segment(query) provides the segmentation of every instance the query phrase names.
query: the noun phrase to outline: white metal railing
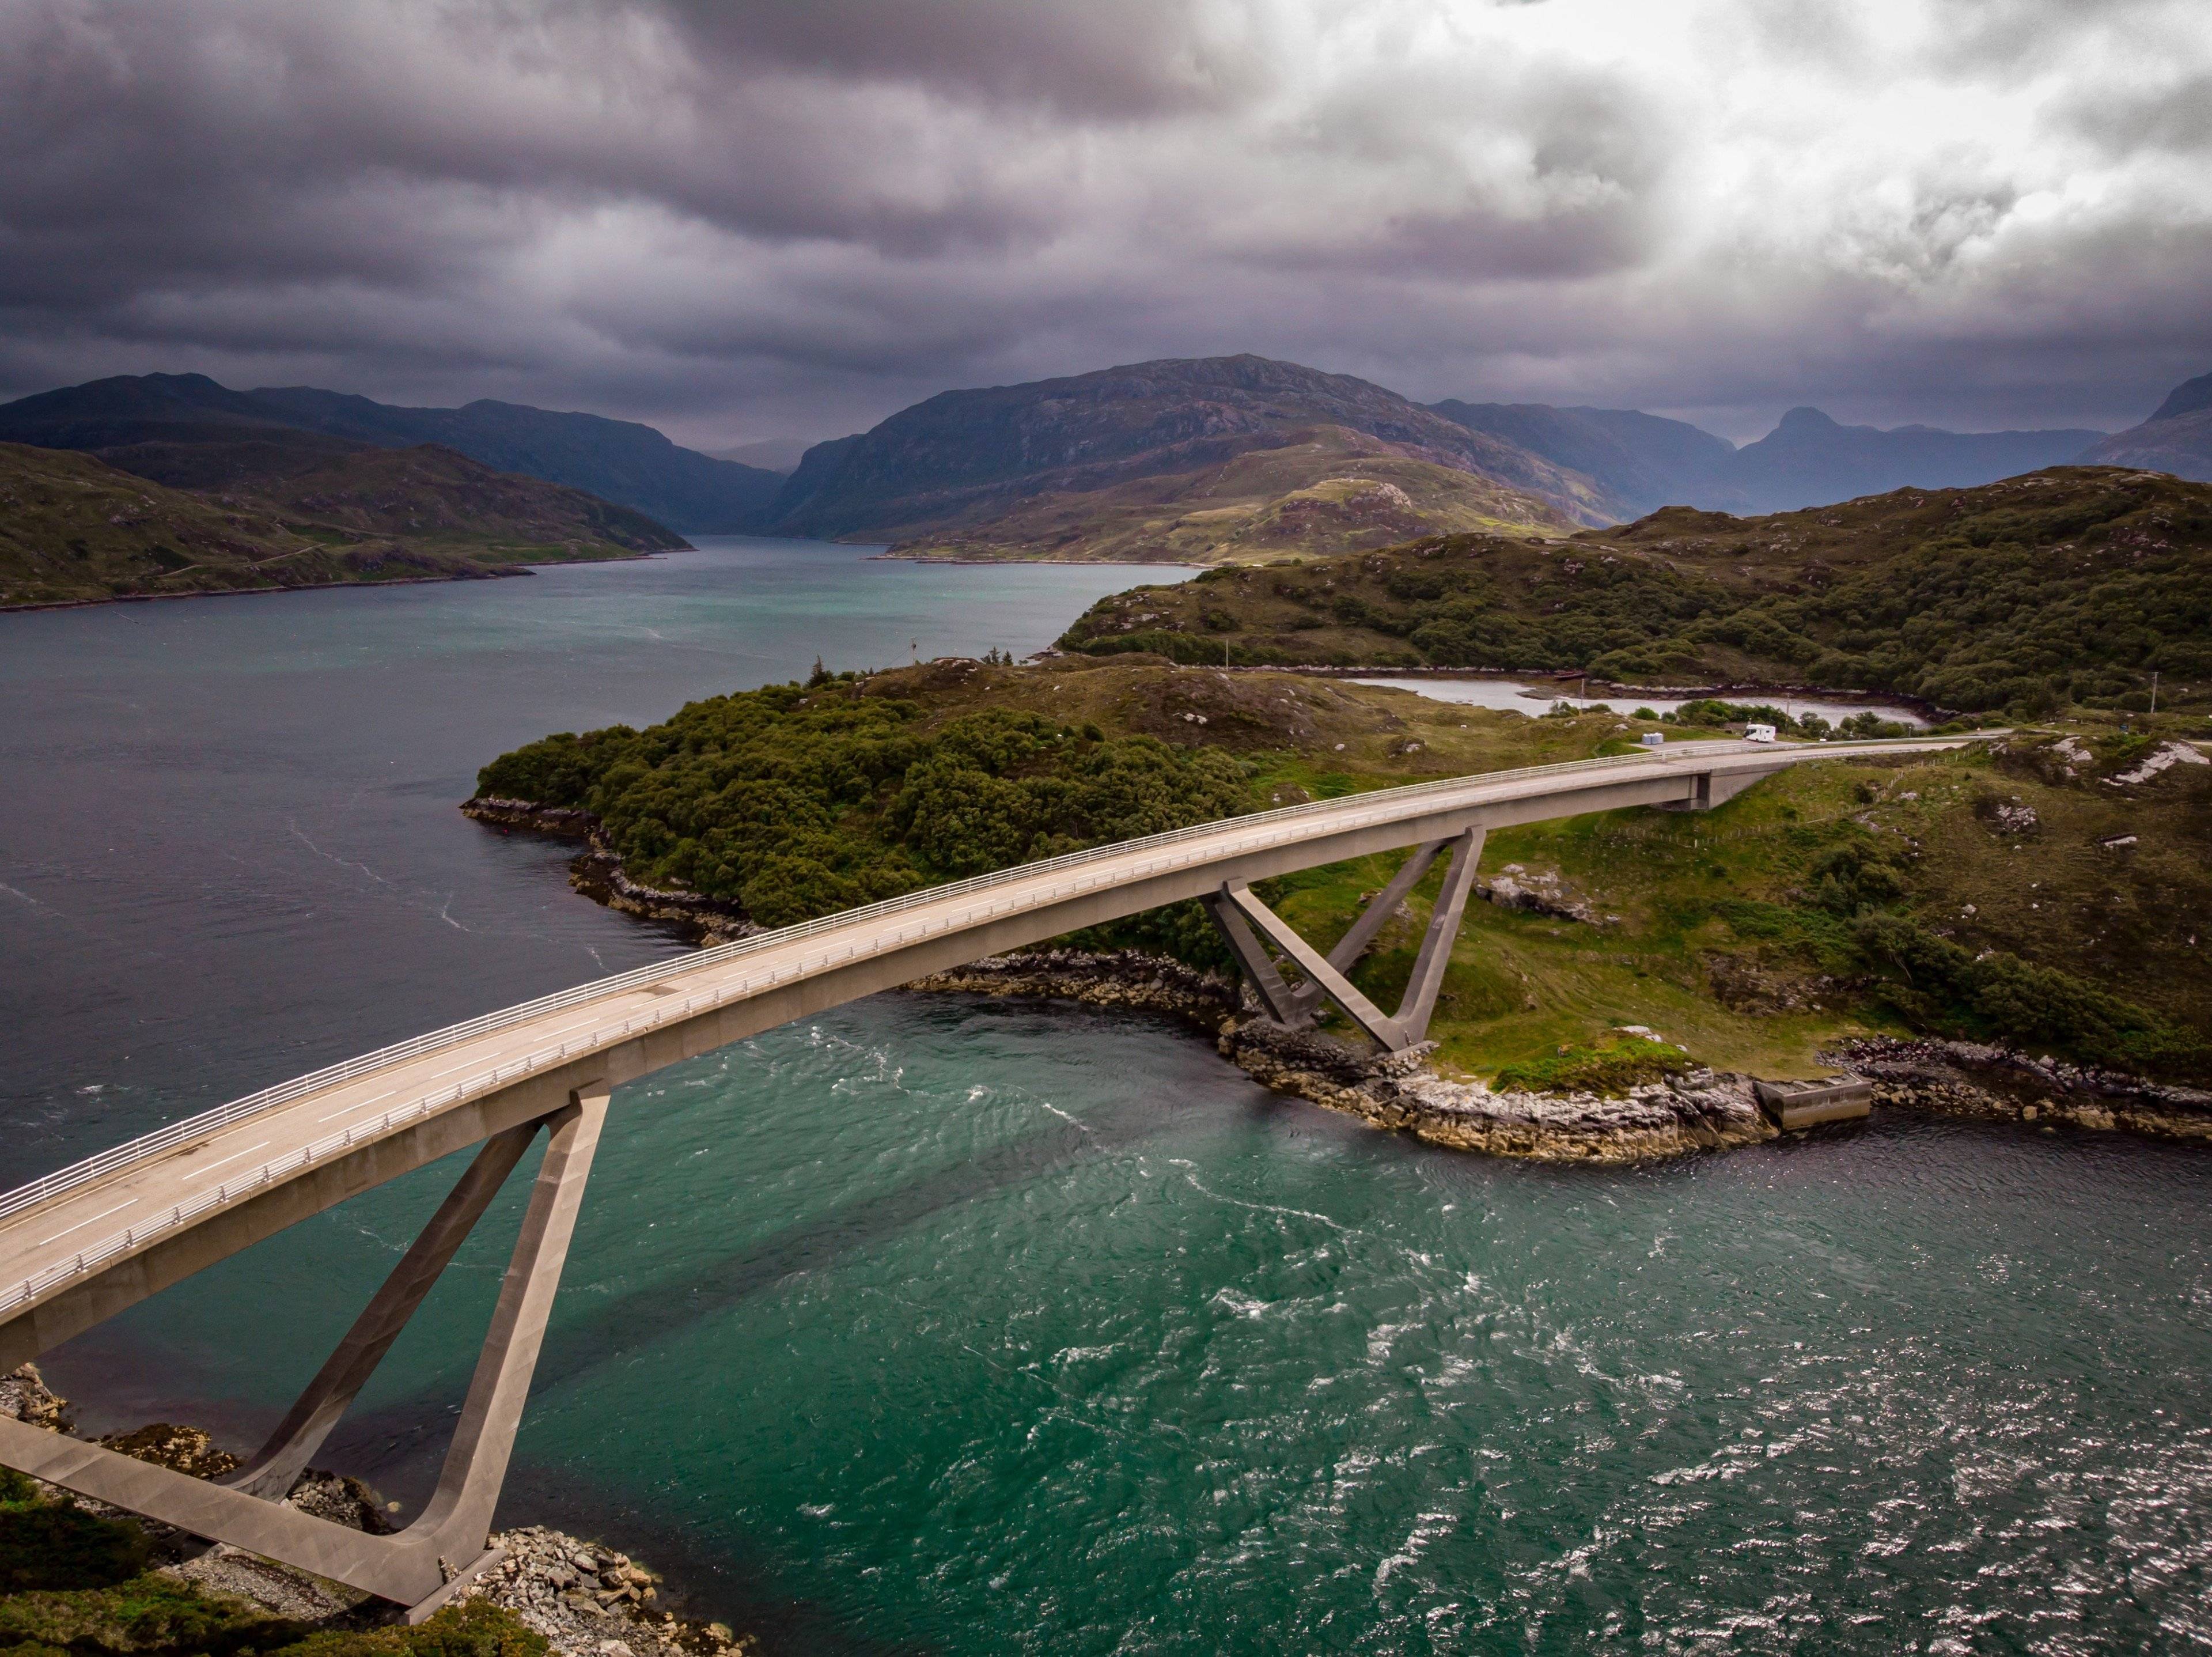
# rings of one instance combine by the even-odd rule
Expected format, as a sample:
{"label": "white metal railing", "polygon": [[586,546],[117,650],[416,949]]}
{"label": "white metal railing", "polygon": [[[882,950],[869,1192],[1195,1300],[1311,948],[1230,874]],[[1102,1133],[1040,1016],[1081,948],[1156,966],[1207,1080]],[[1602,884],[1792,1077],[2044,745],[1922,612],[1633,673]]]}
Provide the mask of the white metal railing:
{"label": "white metal railing", "polygon": [[[466,1020],[281,1083],[125,1142],[0,1195],[0,1219],[310,1093],[551,1013],[955,899],[1032,881],[1041,874],[1065,869],[1076,875],[1020,900],[1011,899],[923,921],[919,927],[854,939],[842,948],[741,978],[714,991],[641,1010],[615,1026],[527,1056],[386,1112],[371,1125],[352,1124],[94,1243],[0,1294],[3,1313],[222,1203],[429,1112],[540,1069],[671,1021],[678,1021],[841,963],[1022,910],[1046,907],[1087,890],[1129,884],[1198,862],[1215,862],[1316,837],[1308,825],[1320,818],[1333,833],[1405,818],[1442,796],[1512,783],[1585,776],[1592,780],[1668,758],[1658,751],[1484,773],[1294,806],[1113,844],[936,886],[617,974]],[[1890,739],[1809,749],[1765,750],[1759,758],[1788,761],[1872,751],[1919,751],[1972,739]],[[1107,879],[1104,866],[1151,849],[1181,854],[1140,862]],[[1246,831],[1223,845],[1200,846],[1231,827]]]}

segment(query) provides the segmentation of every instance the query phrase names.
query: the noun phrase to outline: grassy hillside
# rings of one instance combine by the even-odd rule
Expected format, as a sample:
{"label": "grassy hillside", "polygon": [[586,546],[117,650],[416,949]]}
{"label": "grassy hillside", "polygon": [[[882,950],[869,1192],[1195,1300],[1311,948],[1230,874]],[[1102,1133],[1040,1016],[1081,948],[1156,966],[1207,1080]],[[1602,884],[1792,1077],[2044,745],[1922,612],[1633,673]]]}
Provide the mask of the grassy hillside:
{"label": "grassy hillside", "polygon": [[267,493],[202,494],[172,489],[70,451],[0,444],[0,606],[411,579],[478,577],[526,564],[623,557],[684,543],[647,519],[568,489],[498,473],[443,450],[362,451],[285,478],[262,480]]}
{"label": "grassy hillside", "polygon": [[315,538],[395,539],[416,547],[462,551],[481,559],[502,562],[550,561],[544,557],[614,556],[683,547],[685,541],[644,515],[569,487],[495,469],[450,449],[425,444],[411,448],[366,450],[340,457],[316,468],[262,482],[252,496],[274,504],[288,521]]}
{"label": "grassy hillside", "polygon": [[1054,492],[1024,501],[972,527],[947,529],[898,543],[893,551],[920,558],[1012,559],[1249,564],[1285,557],[1306,557],[1389,545],[1420,535],[1468,532],[1571,533],[1575,525],[1541,499],[1463,471],[1409,457],[1380,441],[1340,426],[1295,431],[1281,447],[1250,450],[1217,466],[1135,480],[1088,492]]}
{"label": "grassy hillside", "polygon": [[[1446,1065],[1485,1076],[1593,1048],[1620,1024],[1651,1025],[1702,1062],[1772,1075],[1801,1073],[1838,1036],[1916,1029],[1992,1039],[2175,1076],[2206,1075],[2201,1032],[2211,1026],[2212,766],[2171,762],[2137,776],[2160,744],[2109,723],[2086,726],[2064,750],[2047,736],[1960,759],[1853,759],[1784,773],[1708,815],[1624,812],[1501,832],[1485,847],[1483,877],[1541,899],[1472,905],[1433,1027]],[[635,877],[731,896],[767,923],[1118,834],[1402,783],[1613,752],[1660,724],[1601,713],[1534,719],[1337,681],[1078,657],[1039,667],[952,661],[709,700],[650,730],[547,739],[487,766],[483,792],[595,811]],[[1397,863],[1395,853],[1295,875],[1262,889],[1317,944],[1332,942]],[[1164,948],[1200,963],[1222,964],[1208,924],[1185,905],[1085,936],[1082,942]],[[1386,1003],[1403,987],[1437,881],[1432,875],[1353,976]]]}
{"label": "grassy hillside", "polygon": [[589,492],[683,529],[714,533],[749,530],[782,485],[776,473],[679,448],[650,426],[482,399],[459,409],[397,407],[358,396],[305,387],[234,391],[200,374],[115,376],[0,404],[0,440],[91,453],[121,468],[179,488],[251,487],[257,475],[302,470],[329,456],[368,448],[405,448],[433,444],[465,454],[486,466]]}
{"label": "grassy hillside", "polygon": [[1757,682],[1903,692],[1957,709],[2046,716],[2069,704],[2147,709],[2154,671],[2162,707],[2212,705],[2212,486],[2116,468],[2062,467],[1968,490],[1905,490],[1804,512],[1747,520],[1676,508],[1557,544],[1500,536],[1455,536],[1279,570],[1211,571],[1183,587],[1139,588],[1101,600],[1062,637],[1064,648],[1092,654],[1145,650],[1189,661],[1585,670],[1626,685]]}

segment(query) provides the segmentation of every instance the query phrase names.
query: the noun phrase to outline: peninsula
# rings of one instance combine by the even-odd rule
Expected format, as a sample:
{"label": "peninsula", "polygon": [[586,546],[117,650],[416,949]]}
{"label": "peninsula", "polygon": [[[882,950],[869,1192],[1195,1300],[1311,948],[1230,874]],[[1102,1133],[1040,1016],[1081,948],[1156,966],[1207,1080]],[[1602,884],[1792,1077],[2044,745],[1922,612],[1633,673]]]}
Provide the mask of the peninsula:
{"label": "peninsula", "polygon": [[[2160,1087],[2155,1130],[2197,1136],[2212,1124],[2185,1087],[2212,1075],[2198,1031],[2212,1014],[2187,917],[2212,902],[2199,849],[2212,776],[2195,748],[2087,716],[2067,734],[2018,734],[1974,754],[1854,758],[1786,771],[1706,815],[1609,813],[1493,833],[1431,1022],[1425,1080],[1359,1041],[1278,1040],[1234,991],[1231,959],[1200,907],[1184,903],[1072,935],[1054,952],[941,974],[936,987],[1072,995],[1196,1018],[1255,1075],[1324,1103],[1482,1148],[1580,1159],[1651,1154],[1764,1136],[1742,1077],[1807,1075],[1855,1045],[1870,1059],[1926,1037],[2065,1061],[2091,1101],[2113,1071]],[[1665,721],[1601,710],[1533,718],[1297,673],[1199,668],[1126,654],[1024,665],[956,660],[749,691],[690,705],[663,726],[550,737],[492,762],[465,810],[486,823],[582,838],[572,883],[596,899],[709,938],[729,938],[1095,841],[1384,786],[1611,753],[1724,730],[1734,709],[1710,705]],[[1400,864],[1389,854],[1264,881],[1260,895],[1320,949],[1339,940]],[[1431,874],[1373,939],[1350,976],[1378,1005],[1393,1005],[1407,983],[1439,884]],[[1998,1093],[1971,1080],[1941,1099],[1986,1110]],[[1468,1126],[1472,1085],[1492,1099]],[[1947,1047],[1950,1071],[1978,1067]]]}

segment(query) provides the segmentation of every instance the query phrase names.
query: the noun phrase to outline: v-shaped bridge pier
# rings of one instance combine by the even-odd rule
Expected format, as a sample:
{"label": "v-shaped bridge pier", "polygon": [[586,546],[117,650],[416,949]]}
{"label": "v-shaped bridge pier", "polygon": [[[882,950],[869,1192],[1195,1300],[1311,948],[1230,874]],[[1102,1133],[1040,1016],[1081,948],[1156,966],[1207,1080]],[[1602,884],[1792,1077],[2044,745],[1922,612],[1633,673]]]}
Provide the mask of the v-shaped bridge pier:
{"label": "v-shaped bridge pier", "polygon": [[[1243,880],[1231,880],[1205,901],[1247,981],[1271,1019],[1290,1028],[1307,1027],[1323,998],[1337,1005],[1360,1029],[1388,1051],[1401,1052],[1424,1041],[1469,897],[1486,832],[1477,825],[1451,838],[1416,845],[1397,872],[1325,956],[1258,899]],[[1449,864],[1403,996],[1395,1014],[1383,1013],[1346,976],[1423,877],[1441,857]],[[1264,946],[1270,943],[1295,966],[1304,980],[1291,986]]]}
{"label": "v-shaped bridge pier", "polygon": [[[0,1461],[43,1480],[173,1526],[201,1538],[233,1544],[408,1606],[410,1621],[422,1621],[501,1555],[485,1544],[608,1105],[609,1089],[602,1086],[577,1090],[566,1107],[490,1137],[323,1368],[253,1458],[225,1479],[206,1481],[0,1416]],[[371,1375],[542,1129],[547,1147],[436,1490],[420,1517],[395,1536],[366,1535],[282,1505],[295,1482]]]}

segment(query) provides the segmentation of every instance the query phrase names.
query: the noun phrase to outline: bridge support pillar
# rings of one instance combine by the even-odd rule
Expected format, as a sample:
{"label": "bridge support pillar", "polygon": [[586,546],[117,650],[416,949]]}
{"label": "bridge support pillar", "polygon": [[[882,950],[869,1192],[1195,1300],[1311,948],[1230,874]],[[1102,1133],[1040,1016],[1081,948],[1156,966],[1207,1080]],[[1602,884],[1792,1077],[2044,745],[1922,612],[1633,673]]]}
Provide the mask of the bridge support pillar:
{"label": "bridge support pillar", "polygon": [[1226,885],[1221,892],[1205,899],[1207,910],[1248,984],[1271,1019],[1291,1028],[1304,1028],[1311,1023],[1310,1006],[1302,1005],[1266,952],[1244,915],[1229,896]]}
{"label": "bridge support pillar", "polygon": [[[1473,885],[1485,831],[1476,826],[1456,838],[1419,847],[1327,956],[1319,953],[1256,898],[1242,880],[1227,881],[1208,904],[1259,999],[1278,1021],[1297,1027],[1310,1021],[1311,1010],[1323,997],[1334,1002],[1380,1046],[1400,1052],[1424,1040]],[[1397,1014],[1385,1014],[1345,976],[1424,874],[1446,852],[1451,859]],[[1290,990],[1259,941],[1261,935],[1300,969],[1304,981]]]}
{"label": "bridge support pillar", "polygon": [[[212,1483],[9,1419],[0,1418],[0,1465],[212,1540],[224,1542],[410,1606],[410,1621],[422,1620],[496,1556],[486,1550],[488,1535],[608,1105],[609,1089],[603,1084],[577,1090],[563,1109],[491,1138],[260,1453],[227,1482]],[[541,1128],[549,1135],[544,1155],[436,1490],[420,1517],[395,1536],[369,1536],[279,1505],[292,1483],[358,1392]]]}
{"label": "bridge support pillar", "polygon": [[1694,791],[1689,799],[1658,804],[1653,808],[1662,812],[1680,813],[1711,811],[1773,773],[1770,770],[1754,772],[1733,773],[1718,777],[1710,772],[1697,772],[1692,779]]}

